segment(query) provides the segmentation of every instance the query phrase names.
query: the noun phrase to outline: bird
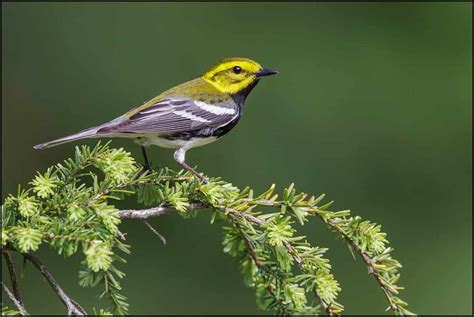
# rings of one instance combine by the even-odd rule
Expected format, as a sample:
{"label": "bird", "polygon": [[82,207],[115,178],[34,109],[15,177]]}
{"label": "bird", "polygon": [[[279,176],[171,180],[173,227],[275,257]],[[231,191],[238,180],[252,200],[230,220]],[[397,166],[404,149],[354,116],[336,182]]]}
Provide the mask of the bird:
{"label": "bird", "polygon": [[207,179],[186,163],[185,157],[188,150],[211,143],[222,137],[235,127],[242,115],[245,101],[250,92],[254,89],[262,77],[278,74],[278,71],[262,67],[259,63],[251,59],[239,57],[221,59],[198,78],[183,83],[165,91],[140,105],[134,107],[124,114],[110,121],[49,142],[35,145],[33,149],[43,149],[78,140],[89,138],[112,138],[119,137],[132,139],[140,145],[144,158],[145,169],[151,169],[149,163],[145,147],[152,145],[160,147],[174,149],[174,160],[185,169],[202,181]]}

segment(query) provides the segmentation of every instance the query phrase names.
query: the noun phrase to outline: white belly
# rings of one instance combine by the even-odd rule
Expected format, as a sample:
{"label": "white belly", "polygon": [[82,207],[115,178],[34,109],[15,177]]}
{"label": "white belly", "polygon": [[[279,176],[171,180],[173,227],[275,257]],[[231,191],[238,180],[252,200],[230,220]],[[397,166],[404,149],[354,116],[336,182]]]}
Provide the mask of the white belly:
{"label": "white belly", "polygon": [[199,138],[192,138],[189,140],[173,140],[151,136],[147,136],[142,139],[136,141],[145,146],[150,145],[154,145],[165,148],[171,148],[173,149],[182,148],[186,150],[208,144],[217,140],[217,137]]}

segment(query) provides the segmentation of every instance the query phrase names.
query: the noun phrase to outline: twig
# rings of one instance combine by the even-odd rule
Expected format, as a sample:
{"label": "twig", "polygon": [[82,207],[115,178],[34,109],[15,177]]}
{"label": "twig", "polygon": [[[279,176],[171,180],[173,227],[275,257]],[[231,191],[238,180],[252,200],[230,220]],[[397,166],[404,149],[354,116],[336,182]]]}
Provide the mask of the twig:
{"label": "twig", "polygon": [[84,316],[87,316],[87,312],[85,310],[76,300],[72,299],[70,299],[75,306],[79,309],[80,309]]}
{"label": "twig", "polygon": [[[358,253],[369,269],[369,274],[373,276],[379,285],[385,296],[390,305],[390,309],[396,312],[400,315],[405,315],[405,313],[401,310],[399,306],[394,304],[392,300],[392,294],[390,290],[386,288],[382,280],[383,277],[379,274],[375,266],[376,262],[352,239],[346,234],[344,230],[330,219],[325,222],[339,233]],[[324,220],[318,213],[317,215],[324,221]]]}
{"label": "twig", "polygon": [[125,236],[121,231],[117,230],[117,235],[121,240],[126,241],[126,237]]}
{"label": "twig", "polygon": [[30,254],[22,254],[25,258],[31,262],[40,272],[45,278],[53,289],[57,294],[60,299],[66,307],[68,315],[72,315],[81,316],[87,315],[86,311],[78,304],[68,296],[42,263],[38,258]]}
{"label": "twig", "polygon": [[146,220],[142,219],[142,221],[154,234],[158,236],[158,237],[162,242],[165,247],[166,245],[166,240],[164,236],[162,235],[147,222]]}
{"label": "twig", "polygon": [[[172,206],[158,206],[160,207],[155,207],[147,209],[135,210],[132,209],[128,210],[119,210],[119,217],[123,219],[145,219],[166,214],[171,213],[177,212],[176,208]],[[195,210],[200,210],[209,208],[208,206],[201,203],[192,203],[186,208],[190,211]]]}
{"label": "twig", "polygon": [[20,291],[19,286],[17,279],[16,271],[14,265],[14,264],[8,251],[2,249],[3,256],[4,256],[7,267],[8,268],[11,281],[13,293],[15,297],[21,305],[24,305]]}
{"label": "twig", "polygon": [[339,314],[334,313],[331,308],[331,303],[327,303],[322,299],[320,294],[315,290],[313,290],[314,295],[319,301],[321,305],[325,310],[327,315],[330,316],[339,316]]}
{"label": "twig", "polygon": [[286,242],[285,245],[285,247],[290,254],[291,254],[295,261],[299,264],[301,264],[302,260],[300,257],[294,249],[290,243]]}
{"label": "twig", "polygon": [[[325,310],[328,316],[338,316],[338,314],[334,312],[331,308],[331,303],[328,303],[324,300],[316,289],[314,289],[313,292],[315,296],[319,301],[321,305]],[[304,267],[302,265],[302,260],[296,251],[291,244],[287,243],[286,242],[285,247],[289,253],[298,264],[298,265],[302,271],[304,271]]]}
{"label": "twig", "polygon": [[[132,209],[126,210],[119,210],[119,217],[122,219],[148,219],[148,218],[176,212],[178,212],[175,207],[171,206],[159,206],[151,208],[136,210]],[[224,212],[229,213],[234,213],[239,215],[254,223],[259,224],[263,224],[263,221],[256,217],[250,214],[238,211],[231,208],[225,206],[221,206],[215,207],[198,202],[188,204],[187,211],[196,211],[208,209],[212,208],[216,208]]]}
{"label": "twig", "polygon": [[[229,219],[230,221],[238,230],[245,243],[245,246],[248,254],[253,261],[255,265],[258,269],[262,270],[270,274],[276,278],[276,279],[280,279],[280,277],[266,267],[262,265],[262,264],[258,259],[258,257],[255,251],[249,238],[244,232],[241,227],[239,223],[231,216]],[[276,296],[270,284],[267,287],[267,291],[274,297],[276,297]]]}
{"label": "twig", "polygon": [[233,213],[237,214],[242,217],[252,222],[260,225],[264,223],[263,221],[256,217],[248,213],[241,212],[224,206],[219,206],[218,209],[224,212],[229,213]]}
{"label": "twig", "polygon": [[26,310],[22,303],[20,303],[17,299],[4,283],[1,280],[1,286],[4,291],[15,306],[18,310],[21,316],[29,315]]}
{"label": "twig", "polygon": [[262,266],[257,256],[250,240],[246,234],[243,231],[241,227],[237,221],[232,217],[229,217],[230,222],[237,228],[239,232],[245,243],[246,248],[247,252],[250,256],[254,262],[257,267],[262,268]]}

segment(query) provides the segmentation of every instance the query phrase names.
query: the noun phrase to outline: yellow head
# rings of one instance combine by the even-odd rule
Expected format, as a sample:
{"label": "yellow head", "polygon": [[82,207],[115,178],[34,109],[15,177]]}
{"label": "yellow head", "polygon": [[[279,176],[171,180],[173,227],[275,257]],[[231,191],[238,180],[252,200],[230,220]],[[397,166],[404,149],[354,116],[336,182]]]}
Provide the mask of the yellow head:
{"label": "yellow head", "polygon": [[217,89],[223,93],[234,94],[238,93],[248,87],[250,87],[261,77],[279,73],[269,69],[264,69],[261,65],[254,61],[246,58],[227,58],[216,63],[210,70],[203,74],[203,78]]}

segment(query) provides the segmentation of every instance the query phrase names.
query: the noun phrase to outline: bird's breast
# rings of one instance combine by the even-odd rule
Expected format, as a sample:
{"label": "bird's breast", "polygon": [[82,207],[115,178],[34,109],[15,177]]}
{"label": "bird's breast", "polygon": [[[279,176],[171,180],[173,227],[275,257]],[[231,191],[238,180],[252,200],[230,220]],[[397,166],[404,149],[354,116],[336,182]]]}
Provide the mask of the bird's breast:
{"label": "bird's breast", "polygon": [[183,148],[186,150],[208,144],[213,142],[217,140],[217,137],[208,137],[204,138],[200,137],[180,138],[171,138],[158,135],[152,136],[154,135],[148,135],[138,139],[136,139],[137,143],[144,146],[153,145],[165,148],[177,149],[178,148]]}

